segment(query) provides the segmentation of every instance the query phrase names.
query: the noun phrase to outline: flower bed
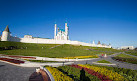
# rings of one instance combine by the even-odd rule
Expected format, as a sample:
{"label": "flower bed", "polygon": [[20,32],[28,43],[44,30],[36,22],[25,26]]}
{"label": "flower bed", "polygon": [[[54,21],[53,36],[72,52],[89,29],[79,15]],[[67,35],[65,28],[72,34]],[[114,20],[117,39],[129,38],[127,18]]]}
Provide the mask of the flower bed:
{"label": "flower bed", "polygon": [[69,57],[64,57],[64,59],[78,59],[76,58],[80,59],[91,58],[98,58],[98,56],[97,55],[94,55],[90,56],[81,56]]}
{"label": "flower bed", "polygon": [[104,75],[109,77],[111,80],[118,81],[125,81],[128,80],[124,78],[124,77],[117,73],[112,71],[113,70],[109,70],[107,69],[102,67],[98,67],[87,65],[78,64],[79,66],[87,68],[95,71],[96,72],[98,72]]}
{"label": "flower bed", "polygon": [[10,62],[16,64],[20,64],[25,62],[23,61],[14,59],[6,58],[0,58],[0,60]]}
{"label": "flower bed", "polygon": [[37,59],[35,57],[31,57],[21,56],[14,56],[8,55],[8,57],[17,58],[29,59]]}
{"label": "flower bed", "polygon": [[[72,81],[72,80],[76,81],[80,81],[81,79],[81,73],[82,67],[84,71],[85,69],[85,80],[83,81],[137,81],[137,71],[135,70],[126,69],[122,68],[112,67],[105,66],[93,65],[85,65],[80,64],[76,65],[62,66],[61,66],[57,68],[47,67],[47,68],[56,80],[54,81]],[[64,78],[65,77],[67,78]]]}
{"label": "flower bed", "polygon": [[46,67],[52,75],[54,77],[55,81],[73,81],[72,78],[71,78],[68,76],[62,73],[62,72],[55,68],[51,67]]}
{"label": "flower bed", "polygon": [[91,66],[101,67],[111,70],[118,73],[126,78],[130,81],[137,81],[137,70],[134,70],[122,68],[115,67],[103,66],[97,65],[93,65]]}
{"label": "flower bed", "polygon": [[88,73],[97,77],[101,80],[104,81],[113,81],[111,80],[107,77],[108,76],[103,75],[98,72],[95,72],[94,70],[84,67],[83,68],[81,64],[81,66],[77,65],[71,65],[71,67],[79,68],[80,69],[84,68],[84,70],[88,72]]}
{"label": "flower bed", "polygon": [[60,61],[51,61],[39,60],[34,60],[24,59],[31,62],[32,62],[45,63],[64,63]]}
{"label": "flower bed", "polygon": [[[61,66],[57,68],[62,72],[66,74],[72,78],[75,80],[73,81],[80,81],[80,77],[81,73],[80,71],[82,71],[78,68],[73,67],[69,66]],[[85,72],[85,81],[102,81],[97,77],[95,76],[90,74],[87,72]]]}
{"label": "flower bed", "polygon": [[4,56],[15,58],[19,58],[28,59],[37,59],[34,57],[26,56],[22,56],[10,55],[1,55]]}

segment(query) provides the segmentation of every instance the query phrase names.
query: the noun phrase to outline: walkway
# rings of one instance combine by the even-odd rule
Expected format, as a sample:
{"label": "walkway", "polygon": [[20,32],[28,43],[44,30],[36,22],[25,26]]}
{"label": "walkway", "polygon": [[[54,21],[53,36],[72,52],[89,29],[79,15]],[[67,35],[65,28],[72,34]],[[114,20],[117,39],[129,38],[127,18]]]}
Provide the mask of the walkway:
{"label": "walkway", "polygon": [[111,55],[106,58],[100,58],[87,61],[82,61],[74,62],[74,64],[94,64],[92,63],[100,60],[104,60],[103,59],[108,61],[114,64],[116,64],[115,68],[116,67],[125,68],[135,70],[137,70],[137,64],[126,63],[124,62],[119,62],[112,59],[111,57],[113,57],[121,53],[119,53]]}
{"label": "walkway", "polygon": [[9,64],[8,63],[0,62],[0,81],[29,81],[29,78],[32,73],[36,71],[35,70],[36,68],[32,67],[34,68],[30,67],[32,68],[28,67],[30,68],[26,67],[28,68],[25,67],[22,67]]}
{"label": "walkway", "polygon": [[137,56],[124,53],[124,54],[137,58]]}
{"label": "walkway", "polygon": [[56,46],[49,48],[52,49],[58,47],[62,45],[65,45],[63,44],[59,44],[61,45],[56,45]]}

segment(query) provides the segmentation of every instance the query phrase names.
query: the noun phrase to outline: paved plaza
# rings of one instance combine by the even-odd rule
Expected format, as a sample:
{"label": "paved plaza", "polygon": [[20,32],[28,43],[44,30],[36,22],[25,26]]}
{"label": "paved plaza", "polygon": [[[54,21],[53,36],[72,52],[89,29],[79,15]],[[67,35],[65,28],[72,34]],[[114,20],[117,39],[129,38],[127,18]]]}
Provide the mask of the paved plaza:
{"label": "paved plaza", "polygon": [[27,67],[22,67],[13,65],[6,63],[0,61],[0,81],[28,81],[30,76],[34,71],[35,73],[35,69],[37,69],[33,67],[29,67],[25,68]]}

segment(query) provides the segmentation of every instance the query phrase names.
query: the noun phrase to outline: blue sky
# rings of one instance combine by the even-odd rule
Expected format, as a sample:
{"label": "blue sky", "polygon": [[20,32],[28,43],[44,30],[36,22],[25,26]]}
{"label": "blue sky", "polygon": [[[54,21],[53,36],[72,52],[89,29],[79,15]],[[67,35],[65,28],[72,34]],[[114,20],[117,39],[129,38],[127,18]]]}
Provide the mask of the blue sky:
{"label": "blue sky", "polygon": [[137,16],[137,0],[0,0],[0,31],[2,31],[5,29],[6,25],[9,25],[10,30],[13,36],[23,37],[25,34],[29,34],[35,36],[33,37],[53,38],[54,36],[54,22],[56,21],[58,27],[63,28],[66,20],[66,18],[69,26],[69,34],[70,40],[76,40],[89,43],[92,43],[93,39],[94,40],[96,44],[99,40],[102,43],[109,44],[110,42],[112,46],[116,47],[134,45],[132,46],[137,46]]}

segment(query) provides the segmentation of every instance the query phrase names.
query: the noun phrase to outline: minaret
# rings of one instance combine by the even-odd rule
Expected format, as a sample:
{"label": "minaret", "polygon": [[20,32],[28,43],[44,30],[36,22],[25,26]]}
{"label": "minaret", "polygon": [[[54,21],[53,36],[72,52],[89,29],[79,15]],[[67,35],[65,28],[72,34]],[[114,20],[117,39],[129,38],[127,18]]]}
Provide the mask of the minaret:
{"label": "minaret", "polygon": [[65,30],[66,36],[66,40],[68,40],[68,26],[66,21],[65,26]]}
{"label": "minaret", "polygon": [[1,41],[10,41],[10,33],[8,25],[7,26],[3,32],[2,34]]}
{"label": "minaret", "polygon": [[92,44],[95,45],[94,39]]}
{"label": "minaret", "polygon": [[56,41],[56,36],[57,24],[55,23],[54,29],[55,27],[54,32],[54,38]]}

